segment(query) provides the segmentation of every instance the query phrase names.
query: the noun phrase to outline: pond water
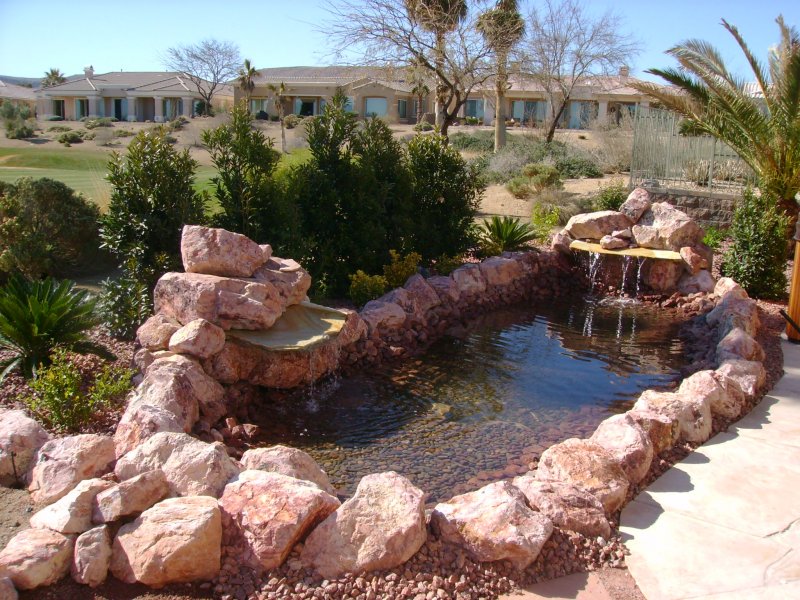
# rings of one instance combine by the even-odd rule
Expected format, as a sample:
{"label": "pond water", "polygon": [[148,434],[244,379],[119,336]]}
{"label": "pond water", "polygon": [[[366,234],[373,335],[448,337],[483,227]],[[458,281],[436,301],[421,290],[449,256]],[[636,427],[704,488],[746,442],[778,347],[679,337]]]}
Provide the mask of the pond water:
{"label": "pond water", "polygon": [[475,320],[468,329],[455,329],[420,356],[351,377],[338,379],[293,394],[264,391],[262,416],[254,421],[262,427],[262,446],[280,443],[304,449],[318,461],[340,493],[350,497],[362,475],[392,469],[410,478],[413,483],[430,494],[431,503],[528,470],[545,448],[568,437],[587,437],[606,416],[627,410],[644,388],[663,386],[675,379],[685,357],[678,335],[679,324],[670,313],[650,305],[585,297],[558,300],[548,305],[507,307]]}

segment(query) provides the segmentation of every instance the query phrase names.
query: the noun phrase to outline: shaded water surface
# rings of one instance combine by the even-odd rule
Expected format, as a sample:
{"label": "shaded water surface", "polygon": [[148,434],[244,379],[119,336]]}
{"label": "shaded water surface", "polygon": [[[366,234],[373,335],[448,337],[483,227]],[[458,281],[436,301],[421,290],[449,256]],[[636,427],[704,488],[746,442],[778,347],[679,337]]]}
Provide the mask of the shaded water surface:
{"label": "shaded water surface", "polygon": [[518,306],[501,309],[474,321],[467,330],[453,330],[421,356],[293,394],[264,392],[262,416],[257,422],[263,429],[263,445],[281,443],[305,449],[320,463],[341,493],[350,496],[362,475],[387,470],[399,471],[430,494],[429,501],[442,500],[497,479],[528,471],[529,465],[546,447],[569,437],[590,435],[598,423],[612,413],[626,411],[642,389],[666,384],[675,378],[684,358],[678,335],[678,325],[669,314],[651,306],[583,298],[557,300],[554,306]]}

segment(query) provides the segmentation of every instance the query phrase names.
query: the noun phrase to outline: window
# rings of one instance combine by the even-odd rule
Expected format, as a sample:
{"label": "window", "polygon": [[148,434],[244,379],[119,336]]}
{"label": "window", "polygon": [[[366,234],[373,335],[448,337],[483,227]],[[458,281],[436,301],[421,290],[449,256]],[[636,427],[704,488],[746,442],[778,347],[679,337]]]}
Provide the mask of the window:
{"label": "window", "polygon": [[75,104],[75,116],[77,120],[88,116],[88,99],[76,99]]}
{"label": "window", "polygon": [[482,119],[484,115],[484,102],[481,98],[481,100],[467,100],[465,107],[465,117],[472,117]]}
{"label": "window", "polygon": [[544,120],[546,108],[546,102],[542,101],[520,101],[512,102],[512,116],[515,121],[519,121],[529,125],[534,121],[539,122]]}
{"label": "window", "polygon": [[269,99],[263,98],[256,98],[250,100],[250,110],[251,114],[255,115],[262,111],[267,113],[268,102],[269,104]]}
{"label": "window", "polygon": [[56,116],[60,116],[62,119],[66,117],[65,112],[65,105],[64,100],[53,100],[53,114]]}
{"label": "window", "polygon": [[356,112],[354,105],[354,97],[352,96],[347,96],[346,101],[344,106],[344,110],[351,113]]}
{"label": "window", "polygon": [[403,99],[398,99],[398,117],[402,119],[407,118],[408,114],[407,100]]}
{"label": "window", "polygon": [[380,117],[386,116],[388,108],[388,103],[386,97],[367,97],[365,105],[365,116],[369,117],[373,116]]}

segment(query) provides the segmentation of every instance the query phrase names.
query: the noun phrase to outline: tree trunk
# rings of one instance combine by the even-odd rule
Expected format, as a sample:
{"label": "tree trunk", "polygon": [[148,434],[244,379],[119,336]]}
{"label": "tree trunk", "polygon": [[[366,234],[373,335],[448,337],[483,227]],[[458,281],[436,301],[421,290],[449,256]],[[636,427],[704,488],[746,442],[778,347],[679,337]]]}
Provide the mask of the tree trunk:
{"label": "tree trunk", "polygon": [[282,153],[286,154],[286,142],[284,122],[283,106],[282,102],[282,98],[278,98],[278,114],[280,123],[281,131],[281,149]]}
{"label": "tree trunk", "polygon": [[546,142],[548,143],[552,142],[558,122],[560,119],[563,113],[569,99],[567,96],[560,104],[558,112],[554,116],[548,130],[546,138]]}
{"label": "tree trunk", "polygon": [[[444,105],[444,100],[446,89],[437,73],[436,81],[435,102],[435,123],[443,132],[445,129],[445,114],[447,109]],[[435,66],[438,72],[444,71],[444,32],[436,32],[436,43]]]}
{"label": "tree trunk", "polygon": [[796,227],[798,220],[798,202],[793,198],[785,198],[781,197],[778,201],[778,207],[789,219],[789,224],[787,233],[787,237],[790,241],[794,236]]}
{"label": "tree trunk", "polygon": [[495,126],[494,149],[495,153],[499,152],[506,144],[505,102],[505,94],[508,78],[506,66],[506,55],[498,53],[497,60],[498,71],[496,81],[495,116]]}

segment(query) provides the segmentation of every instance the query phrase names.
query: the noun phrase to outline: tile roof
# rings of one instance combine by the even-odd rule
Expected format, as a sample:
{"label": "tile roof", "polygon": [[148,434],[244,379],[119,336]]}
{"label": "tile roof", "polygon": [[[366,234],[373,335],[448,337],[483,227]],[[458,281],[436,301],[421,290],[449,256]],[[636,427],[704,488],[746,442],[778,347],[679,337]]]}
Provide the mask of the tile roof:
{"label": "tile roof", "polygon": [[173,72],[134,72],[118,71],[84,77],[46,88],[40,90],[50,94],[62,92],[90,92],[114,89],[121,90],[136,90],[146,92],[190,92],[194,90],[193,84],[181,73]]}
{"label": "tile roof", "polygon": [[16,100],[23,100],[34,101],[36,98],[35,91],[28,87],[5,83],[0,79],[0,98],[4,98]]}

